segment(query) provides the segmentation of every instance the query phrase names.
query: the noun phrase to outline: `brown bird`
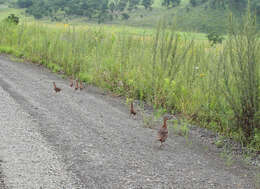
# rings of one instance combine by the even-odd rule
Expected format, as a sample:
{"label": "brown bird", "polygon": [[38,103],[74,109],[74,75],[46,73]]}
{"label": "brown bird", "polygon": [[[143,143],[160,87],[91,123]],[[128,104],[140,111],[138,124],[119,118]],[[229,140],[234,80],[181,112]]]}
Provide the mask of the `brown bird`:
{"label": "brown bird", "polygon": [[82,81],[80,81],[80,90],[83,90],[84,87]]}
{"label": "brown bird", "polygon": [[136,112],[134,109],[133,104],[133,102],[131,102],[130,111],[130,116],[136,116],[137,113]]}
{"label": "brown bird", "polygon": [[158,132],[158,141],[162,142],[161,143],[160,148],[164,142],[165,142],[168,137],[168,134],[167,121],[168,120],[172,118],[176,118],[173,116],[165,116],[164,119],[163,125]]}
{"label": "brown bird", "polygon": [[78,85],[78,80],[76,80],[75,89],[76,90],[78,90],[79,86]]}
{"label": "brown bird", "polygon": [[56,86],[55,82],[53,82],[54,89],[56,93],[61,91],[61,89]]}
{"label": "brown bird", "polygon": [[70,78],[70,87],[73,87],[73,78]]}

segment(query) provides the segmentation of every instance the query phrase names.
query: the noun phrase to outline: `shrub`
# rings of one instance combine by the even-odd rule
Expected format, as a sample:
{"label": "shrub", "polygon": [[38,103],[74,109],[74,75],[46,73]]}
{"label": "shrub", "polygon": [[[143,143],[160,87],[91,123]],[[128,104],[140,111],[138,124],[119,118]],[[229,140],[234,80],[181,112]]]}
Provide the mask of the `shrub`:
{"label": "shrub", "polygon": [[212,32],[208,34],[207,37],[209,41],[211,44],[211,46],[213,46],[219,43],[220,44],[221,44],[224,38],[219,34],[215,32]]}
{"label": "shrub", "polygon": [[19,17],[14,14],[10,14],[5,20],[6,22],[18,25],[19,23]]}
{"label": "shrub", "polygon": [[257,30],[255,17],[250,13],[250,9],[248,9],[248,14],[245,18],[243,23],[238,25],[235,23],[232,16],[230,18],[230,26],[229,35],[226,46],[223,50],[222,54],[220,58],[221,67],[223,70],[222,74],[224,83],[224,88],[222,89],[227,102],[233,113],[234,120],[233,129],[243,131],[244,138],[248,141],[252,140],[255,134],[255,128],[260,128],[260,123],[257,115],[260,110],[259,107],[259,100],[260,96],[259,89],[260,72],[259,74],[260,66],[259,68],[260,61],[258,56],[260,48],[259,33]]}

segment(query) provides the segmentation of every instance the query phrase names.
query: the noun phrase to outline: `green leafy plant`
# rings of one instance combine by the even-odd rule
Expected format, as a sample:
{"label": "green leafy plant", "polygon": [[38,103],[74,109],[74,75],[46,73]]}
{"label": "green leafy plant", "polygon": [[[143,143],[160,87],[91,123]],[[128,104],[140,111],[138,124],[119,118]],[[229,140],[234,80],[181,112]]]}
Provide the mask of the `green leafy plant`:
{"label": "green leafy plant", "polygon": [[10,14],[5,20],[6,22],[11,23],[17,25],[19,24],[19,17],[14,14]]}
{"label": "green leafy plant", "polygon": [[212,32],[208,34],[207,37],[209,41],[211,44],[211,46],[213,46],[217,44],[221,44],[224,39],[224,37],[219,34],[215,32]]}

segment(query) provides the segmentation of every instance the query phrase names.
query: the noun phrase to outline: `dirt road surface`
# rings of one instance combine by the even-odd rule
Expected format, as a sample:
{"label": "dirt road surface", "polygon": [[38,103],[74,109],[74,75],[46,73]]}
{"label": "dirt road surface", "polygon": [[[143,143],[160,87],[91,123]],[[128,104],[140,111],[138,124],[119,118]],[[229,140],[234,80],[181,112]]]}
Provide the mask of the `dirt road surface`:
{"label": "dirt road surface", "polygon": [[[76,91],[69,87],[69,82],[39,66],[28,63],[11,62],[7,57],[0,56],[0,189],[65,189],[80,188],[143,189],[150,188],[161,189],[165,188],[184,189],[208,189],[212,188],[223,189],[252,189],[257,187],[251,174],[252,170],[246,167],[237,165],[226,166],[224,161],[217,157],[212,157],[197,144],[187,145],[183,137],[171,135],[165,146],[160,149],[159,144],[155,142],[156,136],[156,130],[144,128],[140,120],[129,119],[128,108],[119,101],[112,100],[104,95],[86,90],[82,91]],[[52,84],[53,80],[63,90],[59,93],[55,93]]]}

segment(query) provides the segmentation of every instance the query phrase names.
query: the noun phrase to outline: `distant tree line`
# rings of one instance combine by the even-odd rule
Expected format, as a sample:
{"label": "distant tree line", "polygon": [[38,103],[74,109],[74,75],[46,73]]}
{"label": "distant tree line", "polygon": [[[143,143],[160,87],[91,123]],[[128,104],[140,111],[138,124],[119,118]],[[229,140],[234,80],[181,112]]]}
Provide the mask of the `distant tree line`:
{"label": "distant tree line", "polygon": [[[242,11],[246,9],[248,4],[248,0],[189,0],[189,2],[191,6],[192,7],[201,6],[199,5],[205,4],[205,7],[208,8],[217,9],[222,8],[224,9],[229,8],[235,10]],[[260,0],[250,0],[251,8],[252,6],[253,11],[255,11],[257,15],[260,15]]]}
{"label": "distant tree line", "polygon": [[17,6],[21,8],[26,8],[27,13],[32,15],[37,19],[41,18],[45,16],[51,17],[54,19],[62,19],[62,17],[71,16],[73,15],[78,16],[82,16],[87,17],[91,19],[97,19],[102,22],[105,19],[112,19],[119,16],[126,19],[130,16],[126,14],[136,9],[140,6],[142,6],[146,9],[151,9],[152,3],[153,5],[153,0],[17,0]]}
{"label": "distant tree line", "polygon": [[[65,19],[71,16],[82,16],[86,17],[90,19],[96,19],[100,22],[110,19],[109,20],[116,18],[129,19],[129,13],[143,6],[147,10],[152,10],[152,7],[154,0],[17,0],[16,5],[21,8],[26,8],[26,12],[31,15],[38,19],[46,16],[58,21]],[[218,9],[222,8],[223,9],[229,8],[234,9],[240,11],[244,10],[247,6],[248,0],[189,0],[189,8],[186,9],[189,10],[197,6],[203,5],[207,8]],[[161,5],[167,8],[172,8],[180,5],[182,0],[161,0]],[[251,0],[251,7],[256,11],[257,15],[260,15],[260,0]],[[9,0],[0,0],[1,1],[7,1]]]}

